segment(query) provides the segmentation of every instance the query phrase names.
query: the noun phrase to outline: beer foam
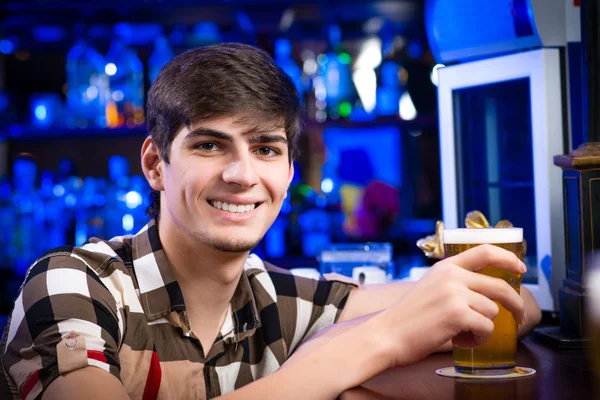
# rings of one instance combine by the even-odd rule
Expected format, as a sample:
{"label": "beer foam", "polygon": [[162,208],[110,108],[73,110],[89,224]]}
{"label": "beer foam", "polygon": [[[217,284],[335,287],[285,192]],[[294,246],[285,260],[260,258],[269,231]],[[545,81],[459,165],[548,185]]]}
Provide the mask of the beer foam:
{"label": "beer foam", "polygon": [[459,229],[444,229],[443,234],[443,242],[446,244],[491,244],[514,243],[519,243],[523,241],[523,232],[522,228],[461,228]]}

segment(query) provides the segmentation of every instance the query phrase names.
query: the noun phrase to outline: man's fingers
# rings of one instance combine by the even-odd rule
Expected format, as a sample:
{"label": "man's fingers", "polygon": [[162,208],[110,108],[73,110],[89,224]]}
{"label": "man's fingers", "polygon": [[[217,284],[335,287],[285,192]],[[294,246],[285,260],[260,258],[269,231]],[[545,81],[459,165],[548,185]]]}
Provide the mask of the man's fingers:
{"label": "man's fingers", "polygon": [[494,325],[490,319],[475,311],[470,311],[466,317],[464,331],[452,339],[453,345],[463,348],[470,348],[477,347],[485,343],[493,333]]}
{"label": "man's fingers", "polygon": [[467,250],[447,259],[449,261],[465,269],[475,272],[487,266],[491,266],[507,270],[520,275],[526,271],[526,265],[513,253],[497,246],[487,244],[483,244]]}
{"label": "man's fingers", "polygon": [[468,288],[486,297],[486,298],[500,302],[508,311],[512,312],[516,321],[520,324],[524,324],[525,316],[524,302],[521,296],[506,282],[501,279],[478,274],[469,274],[466,283]]}
{"label": "man's fingers", "polygon": [[496,317],[499,311],[499,307],[494,301],[479,293],[473,291],[469,291],[468,294],[469,298],[468,300],[470,308],[489,319],[492,320]]}
{"label": "man's fingers", "polygon": [[484,338],[477,337],[470,332],[462,332],[454,337],[451,341],[454,346],[464,349],[469,349],[477,347],[485,343]]}

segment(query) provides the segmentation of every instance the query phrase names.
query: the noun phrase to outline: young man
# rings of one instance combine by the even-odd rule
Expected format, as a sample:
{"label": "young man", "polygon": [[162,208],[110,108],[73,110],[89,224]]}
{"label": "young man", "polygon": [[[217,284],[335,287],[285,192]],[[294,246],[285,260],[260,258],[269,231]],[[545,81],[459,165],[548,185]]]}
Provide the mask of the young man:
{"label": "young man", "polygon": [[278,215],[294,172],[292,163],[300,130],[298,98],[292,82],[263,51],[245,45],[226,44],[192,50],[173,59],[161,72],[148,94],[147,118],[150,134],[142,146],[142,168],[154,192],[153,220],[135,236],[114,238],[110,241],[93,240],[80,248],[59,248],[41,257],[30,269],[17,300],[1,346],[4,375],[14,396],[26,399],[134,399],[209,398],[221,395],[232,399],[253,398],[330,399],[387,368],[412,363],[439,349],[449,349],[450,341],[462,346],[475,346],[484,342],[494,329],[491,320],[499,310],[493,300],[498,300],[514,313],[523,336],[540,320],[539,307],[526,289],[521,297],[503,281],[473,273],[488,264],[522,273],[526,267],[512,254],[494,246],[481,246],[439,263],[417,284],[399,283],[360,287],[341,278],[317,280],[296,277],[249,254]]}

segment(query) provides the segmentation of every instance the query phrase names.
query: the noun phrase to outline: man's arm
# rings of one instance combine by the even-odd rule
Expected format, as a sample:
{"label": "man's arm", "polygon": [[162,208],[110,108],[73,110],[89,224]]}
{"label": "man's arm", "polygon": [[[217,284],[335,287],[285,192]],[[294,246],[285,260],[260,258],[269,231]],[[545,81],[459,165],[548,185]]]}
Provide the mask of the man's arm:
{"label": "man's arm", "polygon": [[[81,384],[81,388],[90,391],[91,395],[100,396],[104,392],[92,390],[96,386],[78,381],[79,373],[68,374],[82,368],[109,375],[117,382],[119,365],[118,344],[122,336],[116,299],[104,283],[89,276],[95,274],[80,258],[72,254],[57,253],[42,258],[29,270],[27,278],[15,302],[5,339],[0,345],[1,367],[11,387],[17,388],[24,399],[36,398],[57,381],[62,381],[61,375],[68,376],[70,381]],[[71,392],[60,389],[56,398],[66,398]],[[106,360],[99,360],[91,352],[100,352]],[[75,396],[71,398],[86,398],[89,396]],[[110,381],[106,387],[111,388]],[[86,367],[92,364],[97,366]]]}
{"label": "man's arm", "polygon": [[[523,300],[506,282],[473,272],[487,265],[495,265],[514,272],[524,272],[525,266],[511,253],[496,246],[479,246],[437,264],[399,300],[381,312],[332,326],[327,334],[318,335],[309,343],[306,351],[299,350],[277,372],[222,397],[226,400],[241,400],[249,398],[277,399],[281,398],[321,400],[334,398],[347,389],[357,386],[387,369],[410,364],[421,359],[450,340],[462,347],[475,347],[485,342],[493,332],[492,319],[498,314],[498,308],[492,299],[497,300],[513,313],[520,324],[524,323],[524,309]],[[114,389],[115,398],[125,399],[124,393],[118,391],[118,381],[105,374],[101,377],[96,374],[96,384],[102,387],[100,393]],[[62,382],[69,385],[53,387],[58,381],[52,383],[49,389],[65,398],[78,383],[67,375]],[[89,399],[90,386],[76,394]],[[113,379],[113,386],[109,386],[108,379]],[[82,383],[89,383],[90,376]]]}
{"label": "man's arm", "polygon": [[94,400],[103,400],[107,399],[116,400],[130,400],[123,385],[116,377],[105,371],[96,367],[89,366],[82,369],[78,369],[58,377],[50,384],[42,396],[42,400],[77,400],[81,399]]}
{"label": "man's arm", "polygon": [[[392,283],[364,285],[352,290],[338,321],[342,322],[383,310],[387,308],[401,298],[414,286],[415,282],[390,282]],[[526,324],[518,326],[518,337],[522,338],[529,334],[541,321],[542,314],[537,302],[529,290],[525,287],[521,286],[520,294],[524,301],[527,320]],[[448,351],[452,349],[449,343],[438,351]]]}
{"label": "man's arm", "polygon": [[[359,332],[350,332],[348,328],[356,327],[366,318],[335,325],[337,329],[343,328],[334,336],[323,336],[328,346],[320,346],[312,351],[306,351],[310,346],[305,347],[302,355],[273,374],[252,383],[220,398],[227,400],[245,400],[250,398],[265,399],[301,399],[322,400],[335,398],[346,389],[356,386],[386,368],[384,353],[385,349],[377,339],[378,335],[366,335]],[[116,377],[101,369],[94,367],[86,367],[60,376],[53,381],[43,395],[42,400],[77,400],[81,399],[94,400],[130,400],[122,384]],[[356,346],[360,349],[357,351],[347,352]],[[340,333],[348,333],[345,337]]]}
{"label": "man's arm", "polygon": [[379,329],[371,332],[371,327],[356,321],[349,321],[344,323],[332,325],[331,328],[342,328],[338,331],[328,331],[335,334],[321,336],[317,334],[305,344],[276,372],[222,397],[223,400],[269,399],[327,400],[337,398],[343,391],[358,386],[365,381],[389,368],[390,349],[379,335],[387,333]]}

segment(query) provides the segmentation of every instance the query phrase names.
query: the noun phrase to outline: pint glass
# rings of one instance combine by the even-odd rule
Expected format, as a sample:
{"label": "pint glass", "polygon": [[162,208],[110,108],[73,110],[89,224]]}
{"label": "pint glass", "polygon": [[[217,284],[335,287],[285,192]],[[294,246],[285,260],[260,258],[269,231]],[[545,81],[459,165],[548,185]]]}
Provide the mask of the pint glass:
{"label": "pint glass", "polygon": [[[499,307],[499,312],[493,321],[494,325],[494,330],[492,335],[484,345],[473,349],[466,349],[454,347],[453,352],[455,368],[457,372],[470,374],[485,375],[496,375],[513,373],[516,363],[517,337],[517,324],[511,312],[505,309],[500,303],[496,302]],[[444,229],[443,237],[446,258],[482,244],[492,244],[513,252],[522,260],[524,255],[523,232],[521,228],[470,228],[466,229]],[[522,275],[513,273],[506,270],[489,266],[487,266],[477,272],[485,275],[502,279],[509,283],[514,290],[519,294]]]}

